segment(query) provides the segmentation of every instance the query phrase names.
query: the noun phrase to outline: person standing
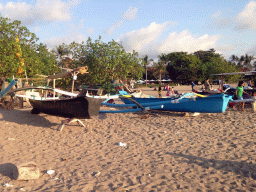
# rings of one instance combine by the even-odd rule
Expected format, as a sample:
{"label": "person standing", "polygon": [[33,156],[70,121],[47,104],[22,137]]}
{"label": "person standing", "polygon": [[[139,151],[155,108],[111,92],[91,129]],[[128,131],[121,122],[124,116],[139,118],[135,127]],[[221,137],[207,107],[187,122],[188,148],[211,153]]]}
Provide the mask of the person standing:
{"label": "person standing", "polygon": [[[238,85],[236,89],[236,92],[235,93],[238,98],[238,100],[243,100],[243,95],[244,93],[248,95],[250,95],[243,90],[244,83],[243,81],[239,81]],[[239,103],[238,107],[238,111],[240,107],[242,112],[243,110],[244,112],[244,107],[245,103],[244,102],[240,102],[242,103]]]}
{"label": "person standing", "polygon": [[250,79],[248,82],[248,87],[252,87],[252,84]]}
{"label": "person standing", "polygon": [[209,78],[207,78],[204,84],[205,88],[205,92],[209,92],[210,91],[210,87]]}
{"label": "person standing", "polygon": [[133,90],[134,87],[134,82],[133,78],[131,78],[130,85]]}
{"label": "person standing", "polygon": [[192,81],[191,85],[192,89],[192,93],[194,91],[194,87],[195,85],[193,81]]}
{"label": "person standing", "polygon": [[165,87],[167,91],[166,96],[170,96],[170,89],[171,89],[168,83],[166,87]]}
{"label": "person standing", "polygon": [[162,94],[162,89],[160,85],[158,89],[159,98],[162,98],[161,92]]}

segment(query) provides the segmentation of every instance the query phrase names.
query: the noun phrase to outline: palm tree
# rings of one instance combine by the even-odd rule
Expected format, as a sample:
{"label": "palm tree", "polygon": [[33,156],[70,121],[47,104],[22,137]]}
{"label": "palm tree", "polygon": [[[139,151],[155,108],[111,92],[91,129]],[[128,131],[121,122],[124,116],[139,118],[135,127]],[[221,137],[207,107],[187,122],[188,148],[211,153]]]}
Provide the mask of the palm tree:
{"label": "palm tree", "polygon": [[255,60],[253,64],[254,70],[256,70],[256,62]]}
{"label": "palm tree", "polygon": [[251,65],[251,61],[254,60],[254,57],[250,55],[246,54],[245,56],[244,63],[245,68],[250,71],[250,69],[251,71],[253,66]]}
{"label": "palm tree", "polygon": [[146,79],[146,88],[147,86],[147,68],[149,63],[148,60],[148,55],[145,55],[142,62],[144,67],[145,67]]}
{"label": "palm tree", "polygon": [[162,80],[161,82],[162,77],[162,73],[163,74],[167,72],[166,69],[166,64],[164,62],[160,61],[156,63],[154,63],[155,73],[155,75],[158,76],[159,75],[160,84],[162,87]]}
{"label": "palm tree", "polygon": [[163,65],[167,65],[167,64],[169,60],[169,59],[168,55],[167,55],[163,53],[160,55],[158,55],[159,60],[165,64]]}
{"label": "palm tree", "polygon": [[237,62],[239,60],[237,56],[235,55],[231,55],[230,59],[231,59],[232,62]]}
{"label": "palm tree", "polygon": [[[63,57],[64,55],[68,56],[70,52],[67,48],[64,43],[62,45],[56,46],[57,53],[59,57],[61,63],[63,66],[62,60],[63,62]],[[61,67],[63,67],[62,65]]]}
{"label": "palm tree", "polygon": [[169,59],[168,55],[167,55],[163,53],[160,55],[158,55],[158,57],[160,61],[161,62],[158,62],[156,66],[156,70],[159,71],[160,79],[160,83],[162,86],[161,75],[163,74],[161,73],[165,71],[166,73],[166,67],[169,60]]}

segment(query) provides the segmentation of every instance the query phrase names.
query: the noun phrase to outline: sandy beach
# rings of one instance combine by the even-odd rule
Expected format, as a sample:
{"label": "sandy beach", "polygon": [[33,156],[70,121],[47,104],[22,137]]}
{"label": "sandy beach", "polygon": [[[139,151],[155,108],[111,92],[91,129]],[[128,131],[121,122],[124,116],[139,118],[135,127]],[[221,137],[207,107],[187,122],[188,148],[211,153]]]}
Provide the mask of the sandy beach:
{"label": "sandy beach", "polygon": [[[154,111],[147,119],[136,113],[116,114],[101,114],[97,117],[84,121],[87,128],[81,127],[74,123],[65,127],[62,132],[56,130],[64,118],[42,114],[34,115],[30,114],[31,108],[27,104],[24,109],[6,110],[0,107],[1,132],[0,137],[0,191],[84,191],[88,192],[101,191],[144,191],[148,192],[169,191],[256,191],[256,133],[255,129],[256,125],[255,115],[248,106],[245,113],[228,108],[225,113],[215,114],[202,114],[196,117],[184,117],[182,113]],[[19,181],[12,179],[12,168],[17,164],[34,161],[42,173],[38,180]],[[182,86],[173,88],[181,92],[191,92],[191,86]],[[157,96],[157,92],[149,88],[142,88],[143,92]],[[48,175],[47,170],[55,170],[54,174]],[[118,146],[119,142],[125,143],[127,146]],[[10,186],[4,186],[7,182]]]}

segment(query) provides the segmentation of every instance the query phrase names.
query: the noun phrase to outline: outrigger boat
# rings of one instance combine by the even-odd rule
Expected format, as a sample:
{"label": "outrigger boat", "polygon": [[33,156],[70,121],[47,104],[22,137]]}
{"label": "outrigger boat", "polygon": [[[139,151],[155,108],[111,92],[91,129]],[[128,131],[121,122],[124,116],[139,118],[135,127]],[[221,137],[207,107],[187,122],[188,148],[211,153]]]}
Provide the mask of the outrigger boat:
{"label": "outrigger boat", "polygon": [[28,98],[30,103],[33,107],[32,112],[34,114],[38,114],[41,112],[46,114],[68,118],[87,119],[92,117],[98,115],[101,103],[105,100],[104,99],[87,97],[84,95],[80,95],[48,87],[27,87],[23,88],[16,89],[9,91],[9,94],[19,91],[24,90],[34,89],[49,90],[69,96],[70,98],[61,98],[63,99],[51,97],[51,98],[38,97],[28,96],[16,94],[15,96],[19,97]]}
{"label": "outrigger boat", "polygon": [[[140,104],[144,104],[159,105],[161,104],[164,105],[163,107],[158,109],[159,110],[168,111],[185,112],[189,112],[210,113],[220,113],[225,112],[229,101],[232,99],[232,96],[224,95],[226,94],[221,94],[206,96],[201,95],[193,93],[188,93],[176,99],[170,98],[131,98]],[[131,101],[125,98],[122,98],[122,101],[126,104],[131,104]]]}

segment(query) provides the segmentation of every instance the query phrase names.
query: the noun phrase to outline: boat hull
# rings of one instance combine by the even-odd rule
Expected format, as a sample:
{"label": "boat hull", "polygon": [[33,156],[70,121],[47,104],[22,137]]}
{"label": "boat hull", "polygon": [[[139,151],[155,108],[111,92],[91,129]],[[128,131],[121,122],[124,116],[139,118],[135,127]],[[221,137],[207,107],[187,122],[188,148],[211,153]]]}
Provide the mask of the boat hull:
{"label": "boat hull", "polygon": [[[225,112],[229,101],[232,97],[227,95],[221,94],[217,94],[219,95],[213,95],[205,97],[187,98],[180,99],[164,98],[131,98],[133,99],[139,103],[154,103],[158,104],[162,102],[164,102],[165,103],[163,108],[159,109],[160,110],[167,111],[186,112],[190,112],[211,113],[220,113]],[[122,99],[123,102],[127,104],[131,104],[131,101],[130,101],[126,99]],[[166,103],[166,101],[170,101],[170,103]]]}
{"label": "boat hull", "polygon": [[68,99],[54,100],[33,100],[31,99],[29,100],[33,108],[32,112],[36,113],[40,113],[40,112],[51,115],[69,118],[85,119],[89,119],[93,116],[97,116],[99,113],[100,106],[103,100],[103,99],[90,98],[86,97],[77,97],[75,98]]}

